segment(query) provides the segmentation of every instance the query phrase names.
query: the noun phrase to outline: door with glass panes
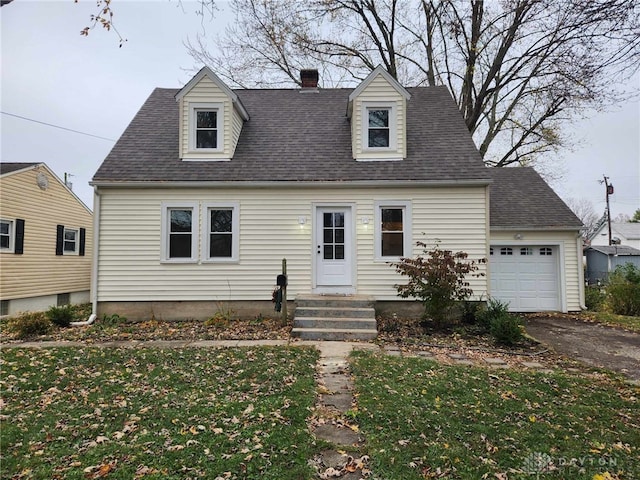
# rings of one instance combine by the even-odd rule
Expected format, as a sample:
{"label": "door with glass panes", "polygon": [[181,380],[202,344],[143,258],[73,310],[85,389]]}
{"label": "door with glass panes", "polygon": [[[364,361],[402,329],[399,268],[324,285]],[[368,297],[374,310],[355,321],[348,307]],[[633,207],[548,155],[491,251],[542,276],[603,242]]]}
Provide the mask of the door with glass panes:
{"label": "door with glass panes", "polygon": [[315,232],[316,284],[317,288],[328,287],[352,287],[352,215],[350,207],[318,207],[316,211]]}

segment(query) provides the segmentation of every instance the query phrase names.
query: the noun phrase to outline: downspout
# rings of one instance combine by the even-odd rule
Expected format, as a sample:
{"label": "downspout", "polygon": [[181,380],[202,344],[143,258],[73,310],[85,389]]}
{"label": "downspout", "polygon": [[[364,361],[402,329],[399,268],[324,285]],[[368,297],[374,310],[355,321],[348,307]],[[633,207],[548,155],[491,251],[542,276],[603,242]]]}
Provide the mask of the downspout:
{"label": "downspout", "polygon": [[94,201],[93,224],[93,241],[92,258],[91,281],[90,290],[92,306],[92,313],[86,321],[71,322],[70,326],[85,326],[93,324],[97,318],[97,291],[98,269],[98,254],[99,236],[100,214],[100,195],[98,191],[98,187],[94,185]]}
{"label": "downspout", "polygon": [[581,232],[578,232],[576,239],[576,244],[578,256],[579,263],[578,267],[579,293],[579,305],[581,310],[587,310],[585,302],[585,284],[584,275],[583,252],[583,244]]}

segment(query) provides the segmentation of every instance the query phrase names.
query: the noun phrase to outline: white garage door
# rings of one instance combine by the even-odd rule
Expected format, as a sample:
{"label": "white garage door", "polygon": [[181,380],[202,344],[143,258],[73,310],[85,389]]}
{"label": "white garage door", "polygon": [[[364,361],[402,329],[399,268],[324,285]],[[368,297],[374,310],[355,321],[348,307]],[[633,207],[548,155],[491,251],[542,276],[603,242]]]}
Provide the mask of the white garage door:
{"label": "white garage door", "polygon": [[546,311],[560,310],[559,291],[558,284],[559,280],[558,267],[559,263],[557,247],[553,246],[491,246],[490,254],[491,296],[503,302],[509,302],[509,310],[519,312]]}

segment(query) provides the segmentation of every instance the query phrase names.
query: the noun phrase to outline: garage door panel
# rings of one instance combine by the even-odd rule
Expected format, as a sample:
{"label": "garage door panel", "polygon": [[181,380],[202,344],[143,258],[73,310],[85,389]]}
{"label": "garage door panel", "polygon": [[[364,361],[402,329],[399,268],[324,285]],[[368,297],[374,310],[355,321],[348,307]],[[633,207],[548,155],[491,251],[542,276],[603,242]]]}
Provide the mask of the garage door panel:
{"label": "garage door panel", "polygon": [[[532,311],[559,310],[559,281],[557,247],[541,246],[492,246],[493,253],[490,257],[491,283],[491,296],[503,302],[508,302],[510,311]],[[501,252],[509,252],[513,255],[502,255]]]}

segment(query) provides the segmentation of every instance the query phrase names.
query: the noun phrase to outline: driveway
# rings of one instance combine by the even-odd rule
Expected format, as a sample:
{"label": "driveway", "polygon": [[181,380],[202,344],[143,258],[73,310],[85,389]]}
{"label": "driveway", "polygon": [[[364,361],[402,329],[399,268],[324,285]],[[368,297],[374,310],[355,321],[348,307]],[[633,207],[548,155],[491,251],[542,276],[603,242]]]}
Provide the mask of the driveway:
{"label": "driveway", "polygon": [[549,316],[529,317],[525,323],[526,332],[539,341],[551,347],[558,353],[566,355],[591,366],[601,367],[621,373],[634,380],[640,381],[640,334],[619,329],[573,319]]}

